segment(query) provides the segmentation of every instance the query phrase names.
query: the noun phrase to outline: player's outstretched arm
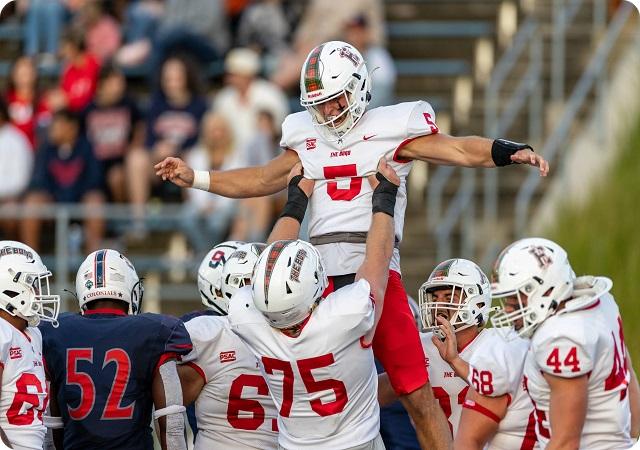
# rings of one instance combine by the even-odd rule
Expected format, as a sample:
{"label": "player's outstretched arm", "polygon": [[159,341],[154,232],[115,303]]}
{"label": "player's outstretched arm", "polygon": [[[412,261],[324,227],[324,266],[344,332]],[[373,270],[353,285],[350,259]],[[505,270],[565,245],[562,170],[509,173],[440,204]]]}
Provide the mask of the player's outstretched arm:
{"label": "player's outstretched arm", "polygon": [[372,219],[366,242],[365,258],[356,275],[356,281],[363,278],[368,281],[376,305],[373,331],[381,317],[388,278],[390,260],[393,253],[395,235],[394,230],[394,213],[397,190],[400,185],[400,180],[397,174],[384,158],[379,161],[377,174],[369,177],[369,182],[374,190],[372,198]]}
{"label": "player's outstretched arm", "polygon": [[155,410],[153,419],[158,421],[159,434],[158,438],[160,442],[162,450],[187,450],[185,435],[184,410],[182,392],[175,359],[170,359],[161,365],[156,372],[152,385],[152,394]]}
{"label": "player's outstretched arm", "polygon": [[451,136],[441,133],[437,133],[416,138],[410,142],[399,151],[398,156],[403,159],[417,159],[436,164],[469,167],[481,167],[488,168],[497,167],[513,164],[526,164],[539,168],[540,176],[547,176],[549,169],[549,164],[542,156],[535,153],[529,145],[501,139],[493,140],[478,136],[460,137]]}
{"label": "player's outstretched arm", "polygon": [[551,429],[551,438],[546,448],[548,450],[580,449],[580,440],[586,415],[588,400],[588,373],[574,378],[564,378],[545,373],[543,375],[550,388],[550,406],[549,417]]}
{"label": "player's outstretched arm", "polygon": [[301,163],[297,163],[291,170],[287,178],[288,186],[288,195],[287,202],[267,241],[268,244],[272,243],[279,240],[294,240],[298,238],[300,227],[305,215],[309,199],[312,194],[315,183],[314,181],[303,177],[303,169]]}
{"label": "player's outstretched arm", "polygon": [[208,191],[228,198],[245,198],[269,195],[280,191],[286,187],[287,175],[291,169],[300,160],[293,150],[285,150],[281,154],[264,165],[223,171],[195,171],[179,158],[173,157],[168,157],[154,166],[156,175],[175,184],[180,187],[187,188],[191,187]]}
{"label": "player's outstretched arm", "polygon": [[504,395],[499,397],[490,397],[482,396],[473,389],[469,389],[462,411],[457,433],[454,440],[454,450],[481,450],[485,448],[485,444],[489,442],[498,430],[499,424],[506,414],[509,401],[508,395]]}

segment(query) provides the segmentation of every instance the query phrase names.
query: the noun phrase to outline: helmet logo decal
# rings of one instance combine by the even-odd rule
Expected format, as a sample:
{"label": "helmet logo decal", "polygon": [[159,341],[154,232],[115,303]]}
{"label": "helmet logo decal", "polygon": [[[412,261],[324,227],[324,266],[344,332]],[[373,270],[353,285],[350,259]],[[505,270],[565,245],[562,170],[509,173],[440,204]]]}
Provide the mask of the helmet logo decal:
{"label": "helmet logo decal", "polygon": [[299,277],[304,259],[307,257],[307,252],[303,249],[299,249],[294,259],[290,275],[290,280],[292,281],[299,282]]}
{"label": "helmet logo decal", "polygon": [[221,263],[223,266],[226,262],[225,257],[225,252],[221,250],[217,250],[212,256],[210,261],[209,262],[209,267],[214,269],[218,267]]}
{"label": "helmet logo decal", "polygon": [[345,46],[341,48],[340,47],[339,54],[341,57],[349,59],[354,65],[356,68],[360,63],[360,58],[355,54],[351,51],[350,47]]}
{"label": "helmet logo decal", "polygon": [[455,261],[455,259],[450,259],[443,262],[438,265],[434,270],[429,278],[430,279],[446,278],[449,274],[449,271],[452,265]]}
{"label": "helmet logo decal", "polygon": [[547,254],[545,247],[539,246],[535,246],[530,248],[529,252],[535,257],[541,269],[545,269],[553,263],[551,256]]}
{"label": "helmet logo decal", "polygon": [[96,288],[100,288],[104,287],[105,279],[105,264],[106,254],[107,250],[101,250],[96,253],[94,261],[95,285]]}
{"label": "helmet logo decal", "polygon": [[268,293],[270,282],[271,277],[277,260],[286,246],[293,241],[287,240],[286,240],[273,243],[267,256],[267,261],[265,270],[264,281],[264,291],[265,303],[268,298]]}
{"label": "helmet logo decal", "polygon": [[33,262],[34,258],[33,253],[23,248],[6,246],[6,247],[0,249],[0,257],[10,255],[20,255],[25,256],[28,260],[28,262]]}
{"label": "helmet logo decal", "polygon": [[87,280],[85,284],[85,287],[90,290],[93,286],[93,282],[91,280]]}
{"label": "helmet logo decal", "polygon": [[320,55],[323,48],[325,44],[322,44],[315,49],[309,56],[306,62],[305,77],[305,83],[306,91],[309,92],[317,91],[323,89],[323,85],[320,76]]}

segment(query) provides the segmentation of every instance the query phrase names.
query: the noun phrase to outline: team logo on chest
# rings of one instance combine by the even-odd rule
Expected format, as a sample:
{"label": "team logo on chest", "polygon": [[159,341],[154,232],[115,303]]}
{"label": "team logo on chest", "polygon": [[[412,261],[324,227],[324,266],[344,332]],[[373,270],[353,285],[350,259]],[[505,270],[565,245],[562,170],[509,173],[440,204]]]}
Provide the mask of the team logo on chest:
{"label": "team logo on chest", "polygon": [[219,357],[221,363],[232,362],[236,360],[236,352],[234,351],[226,351],[224,352],[220,352]]}
{"label": "team logo on chest", "polygon": [[330,153],[330,157],[336,157],[349,156],[351,152],[350,150],[343,150],[339,151],[334,151]]}
{"label": "team logo on chest", "polygon": [[22,349],[19,347],[12,347],[9,349],[9,353],[10,359],[18,359],[22,358]]}
{"label": "team logo on chest", "polygon": [[316,149],[316,146],[317,138],[307,138],[306,141],[306,150],[310,151]]}

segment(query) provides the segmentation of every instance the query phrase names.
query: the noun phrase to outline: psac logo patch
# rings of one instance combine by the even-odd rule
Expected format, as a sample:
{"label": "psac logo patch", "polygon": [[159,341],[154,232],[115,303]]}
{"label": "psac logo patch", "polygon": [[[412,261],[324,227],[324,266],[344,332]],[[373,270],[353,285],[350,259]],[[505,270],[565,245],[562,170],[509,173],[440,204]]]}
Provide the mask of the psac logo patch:
{"label": "psac logo patch", "polygon": [[234,351],[228,351],[224,352],[220,352],[219,357],[221,363],[232,362],[236,360],[236,352]]}
{"label": "psac logo patch", "polygon": [[22,358],[22,349],[19,347],[12,347],[9,349],[9,353],[10,359],[18,359]]}
{"label": "psac logo patch", "polygon": [[311,150],[315,150],[316,148],[316,143],[317,139],[315,138],[307,138],[306,141],[306,150],[310,151]]}

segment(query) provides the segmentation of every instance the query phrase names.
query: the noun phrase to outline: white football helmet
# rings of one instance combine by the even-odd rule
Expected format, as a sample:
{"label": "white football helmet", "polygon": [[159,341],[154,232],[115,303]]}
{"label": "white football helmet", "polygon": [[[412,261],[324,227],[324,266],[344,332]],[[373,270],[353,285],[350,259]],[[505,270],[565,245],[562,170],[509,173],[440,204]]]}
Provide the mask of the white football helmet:
{"label": "white football helmet", "polygon": [[101,249],[90,254],[80,266],[76,278],[76,293],[81,311],[85,311],[88,303],[97,300],[116,300],[126,302],[129,306],[128,314],[138,314],[142,308],[143,288],[142,282],[139,278],[133,265],[127,258],[116,250],[108,249]]}
{"label": "white football helmet", "polygon": [[[464,259],[449,259],[437,265],[430,275],[428,279],[419,289],[419,301],[423,330],[428,331],[439,331],[439,325],[436,319],[439,314],[444,312],[456,332],[475,326],[482,327],[487,323],[492,310],[491,303],[490,283],[483,271],[474,262]],[[433,292],[444,288],[451,289],[451,298],[450,302],[434,301]],[[455,303],[454,296],[458,289],[459,302]]]}
{"label": "white football helmet", "polygon": [[202,261],[199,267],[197,281],[202,303],[207,307],[223,315],[228,314],[228,301],[223,296],[221,287],[223,268],[231,255],[235,251],[245,243],[238,241],[226,241],[215,246],[207,254]]}
{"label": "white football helmet", "polygon": [[319,252],[310,243],[300,240],[294,241],[276,241],[264,250],[255,267],[252,278],[253,301],[256,307],[263,314],[270,325],[275,328],[282,329],[289,328],[302,322],[309,316],[315,303],[320,299],[328,284],[328,281]]}
{"label": "white football helmet", "polygon": [[262,251],[266,248],[266,244],[260,243],[247,243],[237,248],[229,257],[227,262],[224,266],[222,275],[221,286],[223,301],[227,310],[229,301],[237,291],[242,287],[251,284],[251,277],[255,266]]}
{"label": "white football helmet", "polygon": [[52,274],[43,263],[39,255],[32,248],[20,242],[5,240],[0,242],[0,308],[12,315],[26,320],[29,326],[37,326],[40,321],[52,322],[57,327],[57,318],[59,314],[60,296],[50,294],[49,278]]}
{"label": "white football helmet", "polygon": [[[314,124],[321,134],[329,141],[338,141],[353,128],[364,113],[371,97],[371,80],[364,59],[358,50],[350,44],[340,41],[329,41],[314,48],[307,57],[301,71],[300,86],[301,94],[300,103],[311,114]],[[343,95],[347,105],[339,115],[326,118],[319,106],[326,101],[335,99]]]}
{"label": "white football helmet", "polygon": [[[496,327],[515,327],[519,336],[529,337],[534,333],[535,329],[557,310],[558,305],[572,297],[575,275],[570,265],[566,251],[556,243],[542,238],[527,238],[515,242],[502,251],[494,265],[492,296],[501,300],[502,310],[491,318],[492,324]],[[512,296],[517,296],[517,309],[509,312],[505,311],[505,299]]]}

